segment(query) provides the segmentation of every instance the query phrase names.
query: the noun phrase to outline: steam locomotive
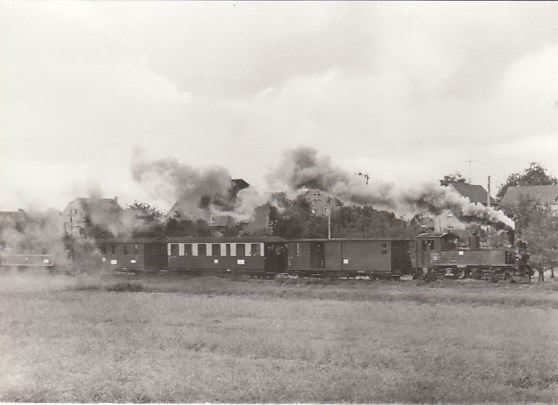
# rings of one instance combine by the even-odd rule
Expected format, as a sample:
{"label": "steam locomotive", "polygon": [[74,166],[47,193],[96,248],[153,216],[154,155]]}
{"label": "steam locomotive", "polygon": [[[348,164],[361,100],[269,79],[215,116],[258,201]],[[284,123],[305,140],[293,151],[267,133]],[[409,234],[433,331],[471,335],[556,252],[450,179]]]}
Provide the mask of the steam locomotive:
{"label": "steam locomotive", "polygon": [[[273,236],[249,237],[189,237],[165,239],[103,239],[91,244],[72,246],[70,263],[74,271],[93,271],[97,270],[137,272],[166,270],[195,274],[219,273],[271,277],[281,274],[293,275],[301,277],[364,277],[372,279],[399,279],[405,275],[428,280],[445,278],[454,279],[474,278],[494,281],[529,282],[532,272],[529,266],[526,246],[519,243],[517,250],[507,249],[481,248],[478,235],[471,235],[467,247],[459,243],[459,237],[451,232],[440,235],[424,234],[411,239],[315,239],[287,240]],[[41,266],[52,269],[56,264],[52,255],[9,255],[0,257],[2,267]]]}
{"label": "steam locomotive", "polygon": [[516,250],[500,248],[481,248],[479,235],[470,235],[468,246],[460,246],[459,237],[455,234],[449,232],[441,235],[426,234],[417,236],[414,243],[416,263],[415,268],[415,277],[421,277],[428,280],[444,278],[457,279],[471,278],[487,280],[494,282],[502,280],[507,282],[528,283],[533,273],[528,263],[529,257],[526,244],[518,241]]}

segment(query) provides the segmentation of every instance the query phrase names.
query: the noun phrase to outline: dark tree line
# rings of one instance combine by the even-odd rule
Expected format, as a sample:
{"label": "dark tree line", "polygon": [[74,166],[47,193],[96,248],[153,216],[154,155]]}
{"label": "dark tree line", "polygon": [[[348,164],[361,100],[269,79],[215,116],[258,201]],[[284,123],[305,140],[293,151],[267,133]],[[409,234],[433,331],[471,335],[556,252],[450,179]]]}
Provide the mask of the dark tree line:
{"label": "dark tree line", "polygon": [[[551,207],[543,204],[536,198],[526,195],[520,195],[516,204],[501,207],[503,211],[514,220],[516,227],[516,238],[527,242],[530,254],[530,263],[539,273],[544,282],[543,272],[547,269],[551,269],[551,277],[554,278],[554,268],[558,266],[558,217]],[[521,173],[512,173],[497,194],[500,198],[504,196],[509,187],[520,186],[558,185],[558,180],[548,172],[541,164],[533,162]]]}
{"label": "dark tree line", "polygon": [[[358,206],[345,206],[331,212],[331,234],[333,238],[408,238],[412,237],[420,232],[420,226],[408,222],[398,218],[392,212],[379,211],[369,206],[362,207]],[[272,222],[273,234],[288,239],[311,238],[328,238],[328,216],[317,216],[313,214],[310,203],[304,197],[300,196],[294,200],[287,202],[287,206],[281,210],[273,208]]]}

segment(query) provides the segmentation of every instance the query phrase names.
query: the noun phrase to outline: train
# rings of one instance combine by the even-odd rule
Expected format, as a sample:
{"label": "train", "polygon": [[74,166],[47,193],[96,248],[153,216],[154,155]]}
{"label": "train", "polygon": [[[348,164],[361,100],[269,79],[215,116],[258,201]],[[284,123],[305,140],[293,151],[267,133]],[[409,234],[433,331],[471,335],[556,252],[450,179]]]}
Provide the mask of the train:
{"label": "train", "polygon": [[55,267],[55,255],[51,254],[35,254],[23,253],[3,252],[0,256],[0,266],[4,269],[8,269],[12,268],[20,270],[25,270],[33,268],[53,270]]}
{"label": "train", "polygon": [[[398,280],[405,276],[428,281],[443,279],[462,279],[469,278],[520,283],[530,283],[532,271],[528,264],[528,254],[524,245],[518,244],[519,248],[483,248],[477,235],[469,236],[468,244],[462,243],[456,234],[450,232],[442,234],[422,234],[412,239],[310,239],[288,240],[273,236],[227,237],[184,237],[164,239],[147,238],[129,239],[100,239],[91,244],[73,246],[65,263],[70,263],[73,271],[141,272],[172,271],[196,275],[203,274],[229,274],[271,278],[280,275],[303,277],[360,278]],[[56,264],[53,255],[1,255],[0,262],[1,267],[38,266],[53,268]]]}
{"label": "train", "polygon": [[118,240],[110,239],[97,242],[95,267],[111,271],[129,271],[134,272],[164,270],[195,274],[240,274],[269,278],[281,274],[303,277],[358,277],[397,279],[411,271],[411,263],[407,260],[410,240],[402,239],[313,239],[289,240],[272,236],[250,237],[202,237],[172,238],[165,240],[141,239]]}

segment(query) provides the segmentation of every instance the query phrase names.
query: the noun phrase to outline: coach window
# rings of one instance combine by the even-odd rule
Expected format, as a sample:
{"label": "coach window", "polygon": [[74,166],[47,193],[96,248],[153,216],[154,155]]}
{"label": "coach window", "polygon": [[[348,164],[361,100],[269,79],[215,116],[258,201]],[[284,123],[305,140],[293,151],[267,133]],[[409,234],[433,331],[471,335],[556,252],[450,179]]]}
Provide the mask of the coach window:
{"label": "coach window", "polygon": [[213,257],[216,257],[221,256],[221,245],[219,244],[212,244],[212,252],[211,252]]}
{"label": "coach window", "polygon": [[231,248],[231,244],[226,244],[225,246],[226,256],[232,256]]}
{"label": "coach window", "polygon": [[192,244],[185,244],[184,247],[184,255],[187,256],[192,256],[193,251],[192,246]]}
{"label": "coach window", "polygon": [[106,245],[101,245],[100,248],[102,254],[105,255],[106,253]]}
{"label": "coach window", "polygon": [[137,255],[139,253],[139,249],[138,244],[134,244],[134,255]]}
{"label": "coach window", "polygon": [[112,253],[113,255],[116,254],[116,245],[111,245],[112,249]]}
{"label": "coach window", "polygon": [[382,255],[386,255],[388,252],[388,247],[387,243],[382,243]]}
{"label": "coach window", "polygon": [[198,244],[198,256],[207,256],[207,245],[205,244]]}
{"label": "coach window", "polygon": [[260,244],[256,243],[252,243],[254,244],[251,244],[250,252],[251,256],[261,256],[261,253]]}
{"label": "coach window", "polygon": [[300,243],[295,243],[295,256],[300,256]]}
{"label": "coach window", "polygon": [[128,255],[128,247],[127,245],[123,245],[123,253],[124,255]]}
{"label": "coach window", "polygon": [[245,256],[245,244],[237,244],[236,247],[236,255],[241,257]]}
{"label": "coach window", "polygon": [[179,254],[179,245],[177,244],[171,244],[170,247],[170,252],[171,256],[178,256]]}
{"label": "coach window", "polygon": [[434,250],[434,240],[423,240],[421,243],[422,251]]}

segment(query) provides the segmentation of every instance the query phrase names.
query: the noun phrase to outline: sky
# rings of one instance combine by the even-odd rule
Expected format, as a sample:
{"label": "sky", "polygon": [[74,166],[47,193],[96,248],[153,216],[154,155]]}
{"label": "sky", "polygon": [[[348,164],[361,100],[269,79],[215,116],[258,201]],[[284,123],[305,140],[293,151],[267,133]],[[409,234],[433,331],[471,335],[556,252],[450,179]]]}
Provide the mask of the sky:
{"label": "sky", "polygon": [[219,165],[263,191],[267,188],[266,174],[276,169],[285,150],[310,145],[346,171],[368,173],[372,182],[388,182],[403,186],[438,179],[457,170],[475,184],[485,185],[491,175],[493,195],[509,174],[524,170],[533,160],[542,163],[552,175],[558,176],[558,2],[165,2],[24,2],[0,1],[0,211],[31,207],[63,209],[71,199],[92,195],[118,198],[123,206],[138,199],[169,209],[132,178],[131,165],[138,153],[146,159],[173,158],[198,169]]}

